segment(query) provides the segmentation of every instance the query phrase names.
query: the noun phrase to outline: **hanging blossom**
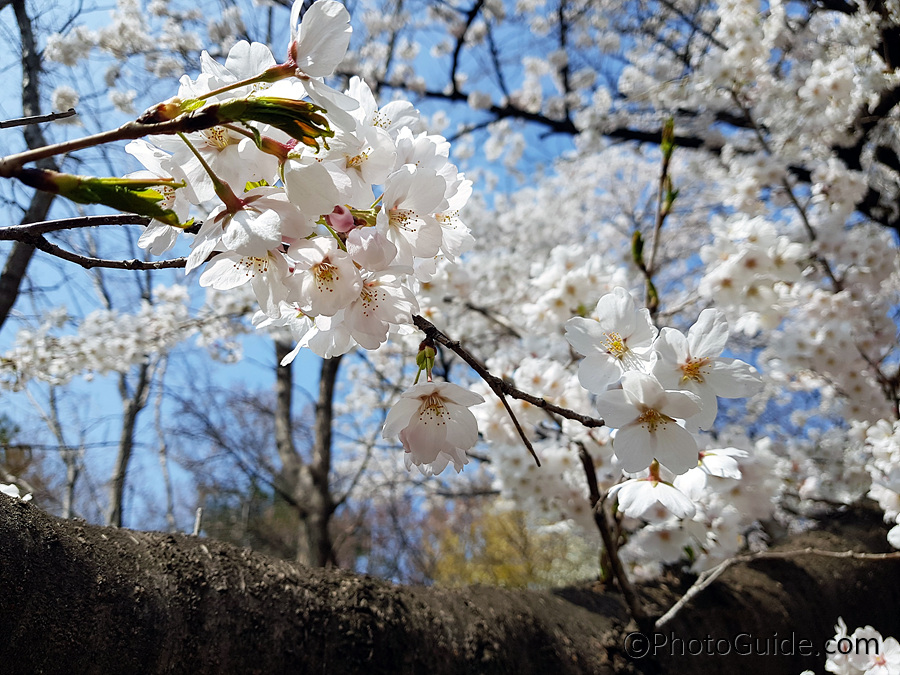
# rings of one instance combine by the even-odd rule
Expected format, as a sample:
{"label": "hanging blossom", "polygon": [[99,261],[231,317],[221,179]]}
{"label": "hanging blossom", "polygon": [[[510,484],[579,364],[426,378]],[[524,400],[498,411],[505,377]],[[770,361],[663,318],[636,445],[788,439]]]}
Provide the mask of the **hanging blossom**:
{"label": "hanging blossom", "polygon": [[617,497],[618,509],[630,517],[640,518],[657,503],[677,518],[683,518],[688,519],[694,516],[696,510],[692,500],[671,483],[663,480],[660,476],[660,466],[658,462],[652,462],[648,476],[640,478],[631,479],[613,486],[608,493],[609,498]]}
{"label": "hanging blossom", "polygon": [[405,460],[408,469],[414,464],[424,473],[440,474],[450,462],[458,473],[468,461],[465,451],[473,447],[478,438],[477,422],[469,407],[485,402],[483,397],[452,383],[442,382],[415,385],[403,393],[400,399],[388,413],[382,435],[387,439],[398,436],[406,451]]}

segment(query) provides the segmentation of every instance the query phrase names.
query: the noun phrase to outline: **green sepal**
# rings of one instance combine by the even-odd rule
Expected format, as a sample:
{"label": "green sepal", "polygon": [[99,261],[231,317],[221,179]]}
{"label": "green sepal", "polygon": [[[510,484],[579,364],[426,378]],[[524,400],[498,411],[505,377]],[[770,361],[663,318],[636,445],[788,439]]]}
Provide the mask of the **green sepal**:
{"label": "green sepal", "polygon": [[421,374],[424,370],[429,381],[431,381],[432,371],[435,363],[436,353],[435,347],[427,340],[422,343],[416,357],[416,361],[418,368],[414,384],[417,384]]}
{"label": "green sepal", "polygon": [[152,188],[160,186],[168,186],[176,189],[185,186],[185,182],[177,182],[172,178],[137,179],[108,177],[100,178],[75,175],[40,169],[24,169],[17,175],[23,183],[41,190],[58,194],[75,202],[85,204],[98,204],[110,207],[126,213],[133,213],[151,218],[172,226],[185,229],[193,222],[182,223],[174,211],[159,206],[158,202],[164,199],[163,194]]}
{"label": "green sepal", "polygon": [[232,122],[257,122],[270,125],[286,133],[292,138],[305,145],[318,150],[320,138],[324,147],[328,148],[326,139],[334,136],[334,132],[331,128],[327,119],[324,115],[325,109],[306,101],[277,97],[251,96],[245,98],[233,99],[216,104],[211,104],[211,108],[217,107],[216,115],[220,124]]}

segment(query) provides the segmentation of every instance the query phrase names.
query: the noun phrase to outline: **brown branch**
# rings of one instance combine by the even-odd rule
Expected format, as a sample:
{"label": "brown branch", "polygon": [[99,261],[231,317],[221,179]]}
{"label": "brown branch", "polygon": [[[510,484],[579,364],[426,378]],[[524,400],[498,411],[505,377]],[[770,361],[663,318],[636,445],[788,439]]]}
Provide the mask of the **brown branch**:
{"label": "brown branch", "polygon": [[24,126],[62,119],[68,118],[77,114],[74,108],[70,108],[64,112],[52,112],[48,114],[40,115],[34,115],[18,118],[2,121],[0,121],[0,129],[18,126]]}
{"label": "brown branch", "polygon": [[555,405],[544,399],[528,393],[516,387],[508,381],[491,374],[484,364],[480,362],[477,358],[461,346],[459,342],[451,339],[429,321],[419,315],[413,315],[414,325],[435,341],[445,346],[455,353],[473,369],[492,389],[497,388],[506,395],[516,399],[525,401],[537,407],[571,420],[576,421],[588,428],[596,428],[606,426],[604,420],[578,413],[572,410]]}
{"label": "brown branch", "polygon": [[133,224],[147,226],[150,222],[151,218],[132,214],[112,214],[106,215],[87,216],[40,221],[0,228],[0,240],[23,240],[28,236],[41,235],[56,231],[104,225],[122,225]]}
{"label": "brown branch", "polygon": [[0,177],[13,177],[24,164],[115,141],[137,139],[148,135],[185,133],[202,130],[214,126],[220,122],[215,105],[183,114],[169,121],[145,123],[138,121],[131,121],[115,129],[68,141],[37,148],[8,156],[0,159]]}
{"label": "brown branch", "polygon": [[629,579],[618,553],[618,542],[612,531],[596,477],[596,469],[592,459],[583,444],[579,444],[579,458],[583,466],[589,489],[589,497],[595,523],[598,528],[612,571],[621,591],[632,618],[637,622],[642,631],[650,628],[648,614]]}
{"label": "brown branch", "polygon": [[845,551],[834,551],[808,547],[803,549],[788,551],[765,551],[733,557],[700,574],[694,583],[682,597],[661,617],[654,623],[654,630],[658,631],[666,624],[693,598],[711,584],[729,568],[737,563],[746,563],[759,559],[785,559],[805,555],[813,555],[834,558],[866,560],[900,560],[900,551],[885,553],[868,553],[849,550]]}
{"label": "brown branch", "polygon": [[153,261],[143,261],[135,259],[127,260],[111,260],[79,255],[61,248],[48,241],[42,236],[28,236],[23,241],[37,249],[54,256],[79,265],[85,269],[102,268],[133,270],[154,270],[176,268],[182,268],[186,266],[187,258],[177,258],[169,260]]}

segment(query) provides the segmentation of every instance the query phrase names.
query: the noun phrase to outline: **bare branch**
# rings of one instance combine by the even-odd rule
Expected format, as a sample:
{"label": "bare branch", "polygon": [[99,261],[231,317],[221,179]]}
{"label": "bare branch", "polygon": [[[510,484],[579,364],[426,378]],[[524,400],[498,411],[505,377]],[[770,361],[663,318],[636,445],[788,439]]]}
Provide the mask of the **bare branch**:
{"label": "bare branch", "polygon": [[733,557],[700,574],[695,582],[681,598],[662,616],[655,622],[654,630],[659,630],[674,618],[677,613],[692,599],[711,584],[730,567],[738,563],[745,563],[760,559],[783,559],[806,555],[813,555],[825,557],[864,560],[895,560],[900,559],[900,552],[878,553],[868,553],[852,551],[832,551],[808,547],[804,549],[789,551],[765,551]]}
{"label": "bare branch", "polygon": [[413,315],[413,323],[429,337],[448,348],[459,356],[494,390],[498,389],[508,396],[516,399],[525,401],[535,406],[568,419],[578,422],[587,428],[605,427],[605,422],[600,419],[581,414],[566,408],[555,405],[544,399],[530,394],[519,389],[509,382],[491,374],[483,363],[461,346],[459,342],[452,340],[429,321],[418,315]]}
{"label": "bare branch", "polygon": [[154,270],[176,268],[182,268],[186,266],[187,258],[177,258],[169,260],[153,261],[143,261],[135,259],[129,260],[111,260],[79,255],[61,248],[48,241],[42,236],[29,236],[24,241],[35,248],[49,254],[67,261],[77,264],[86,269],[99,268],[105,268],[131,270]]}
{"label": "bare branch", "polygon": [[53,112],[43,115],[35,115],[3,121],[0,121],[0,129],[37,124],[71,117],[77,114],[74,108],[70,108],[64,112]]}

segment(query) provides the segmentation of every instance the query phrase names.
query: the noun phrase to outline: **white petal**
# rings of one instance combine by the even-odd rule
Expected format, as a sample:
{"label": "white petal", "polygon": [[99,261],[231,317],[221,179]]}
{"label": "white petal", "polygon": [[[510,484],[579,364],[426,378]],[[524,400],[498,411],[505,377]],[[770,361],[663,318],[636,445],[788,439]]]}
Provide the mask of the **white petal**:
{"label": "white petal", "polygon": [[451,383],[438,383],[439,385],[435,390],[442,398],[462,406],[472,406],[484,403],[484,399],[480,394]]}
{"label": "white petal", "polygon": [[656,435],[652,433],[643,425],[629,424],[619,429],[613,441],[613,448],[623,470],[632,474],[648,468],[656,455],[657,445]]}
{"label": "white petal", "polygon": [[578,367],[578,379],[582,386],[589,391],[596,394],[601,394],[606,391],[609,385],[617,382],[622,375],[623,369],[620,360],[603,353],[594,353],[587,356]]}
{"label": "white petal", "polygon": [[402,397],[391,407],[386,417],[382,435],[386,439],[390,439],[398,435],[402,429],[409,425],[412,418],[419,413],[418,412],[422,402],[417,399],[413,399]]}
{"label": "white petal", "polygon": [[627,400],[623,391],[616,389],[617,390],[605,391],[597,396],[595,404],[599,413],[609,427],[616,428],[621,428],[631,423],[640,415],[640,411],[631,403]]}
{"label": "white petal", "polygon": [[729,330],[725,314],[719,310],[709,308],[701,312],[696,323],[689,329],[688,341],[692,355],[697,358],[716,357],[722,353],[728,338]]}
{"label": "white petal", "polygon": [[297,65],[303,72],[312,77],[325,77],[331,75],[346,53],[352,31],[349,14],[342,4],[333,0],[319,0],[311,5],[300,23],[297,41]]}
{"label": "white petal", "polygon": [[688,497],[680,492],[677,488],[662,482],[657,482],[653,484],[654,490],[657,501],[678,518],[692,518],[696,511],[694,504]]}
{"label": "white petal", "polygon": [[685,420],[690,419],[701,412],[701,401],[700,397],[693,393],[688,391],[668,391],[665,395],[665,400],[661,406],[656,409],[660,412],[670,417]]}
{"label": "white petal", "polygon": [[706,380],[713,388],[718,396],[726,398],[737,398],[750,395],[758,391],[762,386],[758,371],[750,365],[738,359],[718,358],[712,362],[712,370],[706,375]]}
{"label": "white petal", "polygon": [[624,482],[617,493],[618,497],[618,506],[621,511],[627,515],[638,518],[654,505],[657,501],[652,484],[645,479]]}
{"label": "white petal", "polygon": [[656,434],[658,441],[658,453],[656,457],[660,463],[677,475],[681,474],[698,465],[699,451],[695,438],[690,433],[680,426],[674,423],[669,423],[658,426]]}
{"label": "white petal", "polygon": [[599,323],[595,320],[581,317],[573,317],[566,322],[565,327],[566,331],[565,336],[567,340],[578,353],[586,356],[598,351],[604,351],[601,345],[607,337]]}

